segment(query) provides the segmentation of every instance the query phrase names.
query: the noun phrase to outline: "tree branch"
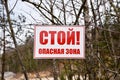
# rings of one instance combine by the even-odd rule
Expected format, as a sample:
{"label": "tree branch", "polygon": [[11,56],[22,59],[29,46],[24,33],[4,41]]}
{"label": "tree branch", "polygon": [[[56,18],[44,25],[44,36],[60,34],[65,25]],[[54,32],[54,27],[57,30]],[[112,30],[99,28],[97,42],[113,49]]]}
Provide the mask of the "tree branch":
{"label": "tree branch", "polygon": [[86,2],[86,0],[84,0],[83,4],[82,5],[79,10],[78,15],[76,17],[76,21],[75,19],[74,25],[76,25],[78,23],[79,17],[82,11],[82,9],[83,9]]}

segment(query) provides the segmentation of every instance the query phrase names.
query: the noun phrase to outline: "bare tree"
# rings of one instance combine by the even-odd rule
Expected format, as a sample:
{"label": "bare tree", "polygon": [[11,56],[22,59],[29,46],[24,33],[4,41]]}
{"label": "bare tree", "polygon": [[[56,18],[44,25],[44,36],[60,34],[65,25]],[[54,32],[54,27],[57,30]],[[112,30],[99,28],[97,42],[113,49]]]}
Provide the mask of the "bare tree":
{"label": "bare tree", "polygon": [[[26,70],[22,62],[21,56],[19,51],[18,48],[15,36],[14,32],[11,21],[10,14],[8,7],[8,0],[4,0],[2,1],[5,7],[6,12],[7,16],[7,20],[9,25],[10,30],[10,34],[13,40],[14,46],[15,46],[15,50],[16,50],[19,61],[21,66],[26,80],[28,80],[28,78]],[[5,47],[5,44],[4,45]],[[4,76],[4,75],[3,74],[3,76]]]}
{"label": "bare tree", "polygon": [[1,26],[3,30],[3,40],[0,42],[3,42],[3,49],[2,62],[2,70],[1,74],[2,72],[1,76],[1,80],[4,80],[4,76],[5,68],[5,55],[6,51],[5,53],[6,42],[4,41],[6,41],[5,36],[5,18],[4,14],[5,16],[4,12],[4,8],[2,4],[3,4],[2,0],[0,5],[2,5],[1,10],[1,19],[2,17],[1,24],[3,26]]}

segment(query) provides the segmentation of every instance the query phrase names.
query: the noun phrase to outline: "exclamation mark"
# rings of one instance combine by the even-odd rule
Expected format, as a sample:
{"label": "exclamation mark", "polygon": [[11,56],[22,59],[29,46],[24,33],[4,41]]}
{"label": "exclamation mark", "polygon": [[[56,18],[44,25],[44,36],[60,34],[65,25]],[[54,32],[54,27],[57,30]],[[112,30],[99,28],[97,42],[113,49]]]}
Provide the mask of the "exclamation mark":
{"label": "exclamation mark", "polygon": [[76,33],[76,41],[77,39],[76,44],[79,45],[80,43],[80,32],[78,30]]}

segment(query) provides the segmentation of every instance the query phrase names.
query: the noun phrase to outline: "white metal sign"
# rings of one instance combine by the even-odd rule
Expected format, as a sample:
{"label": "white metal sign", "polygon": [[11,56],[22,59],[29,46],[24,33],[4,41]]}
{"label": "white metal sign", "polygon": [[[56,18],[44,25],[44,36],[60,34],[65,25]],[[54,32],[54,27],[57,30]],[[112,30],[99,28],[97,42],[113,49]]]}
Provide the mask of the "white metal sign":
{"label": "white metal sign", "polygon": [[66,59],[64,58],[68,59],[73,58],[77,59],[81,58],[85,58],[85,27],[83,26],[36,26],[34,32],[34,58],[37,59],[53,59],[53,58],[57,59],[61,58],[62,59]]}

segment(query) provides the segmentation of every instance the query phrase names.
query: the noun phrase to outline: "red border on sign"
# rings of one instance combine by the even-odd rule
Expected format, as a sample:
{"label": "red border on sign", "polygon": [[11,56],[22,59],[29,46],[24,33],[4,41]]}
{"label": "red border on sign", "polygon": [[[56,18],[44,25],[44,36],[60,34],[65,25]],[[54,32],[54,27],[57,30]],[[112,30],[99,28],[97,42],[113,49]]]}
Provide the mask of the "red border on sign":
{"label": "red border on sign", "polygon": [[[85,26],[76,25],[70,26],[63,26],[57,25],[59,26],[53,25],[47,25],[41,26],[43,25],[38,25],[34,27],[34,49],[33,58],[36,59],[85,59]],[[83,57],[37,57],[35,56],[36,42],[36,27],[82,27],[84,31],[83,32],[84,36],[83,41],[84,39],[83,44],[84,44],[83,48],[84,54],[83,52]]]}

